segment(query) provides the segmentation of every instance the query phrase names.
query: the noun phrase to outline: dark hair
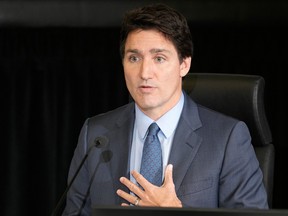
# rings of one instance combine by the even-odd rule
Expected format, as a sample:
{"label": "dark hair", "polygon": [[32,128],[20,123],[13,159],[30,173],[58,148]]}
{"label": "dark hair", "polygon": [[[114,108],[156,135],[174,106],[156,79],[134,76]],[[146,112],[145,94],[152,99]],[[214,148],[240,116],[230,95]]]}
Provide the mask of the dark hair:
{"label": "dark hair", "polygon": [[120,54],[122,59],[124,58],[125,46],[126,41],[128,34],[132,31],[139,29],[147,30],[150,29],[155,29],[163,33],[165,37],[173,43],[177,51],[180,61],[187,57],[192,57],[193,53],[193,44],[191,35],[189,27],[186,18],[176,10],[166,5],[162,4],[152,4],[147,6],[141,7],[127,12],[124,16],[121,28],[120,35]]}

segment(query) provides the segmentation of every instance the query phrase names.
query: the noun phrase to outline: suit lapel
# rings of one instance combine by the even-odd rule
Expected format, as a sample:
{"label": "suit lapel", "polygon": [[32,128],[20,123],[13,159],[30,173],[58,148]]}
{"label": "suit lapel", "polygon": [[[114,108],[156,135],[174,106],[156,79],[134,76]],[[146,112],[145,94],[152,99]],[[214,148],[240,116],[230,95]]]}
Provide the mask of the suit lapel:
{"label": "suit lapel", "polygon": [[[109,147],[113,154],[112,159],[110,165],[110,170],[115,183],[114,188],[115,194],[117,189],[121,189],[129,193],[128,189],[120,183],[119,178],[122,176],[129,178],[129,164],[130,152],[132,141],[134,122],[134,105],[131,104],[124,112],[120,112],[121,116],[117,122],[115,128],[109,131],[106,135],[109,139],[110,144]],[[125,201],[121,198],[117,196],[116,203],[120,204],[120,203]]]}
{"label": "suit lapel", "polygon": [[202,126],[202,124],[199,117],[197,105],[185,94],[185,101],[182,113],[180,117],[179,121],[174,137],[173,141],[170,155],[168,163],[173,164],[173,177],[176,191],[178,190],[185,175],[197,152],[202,141],[202,138],[198,136],[195,132],[198,128]]}

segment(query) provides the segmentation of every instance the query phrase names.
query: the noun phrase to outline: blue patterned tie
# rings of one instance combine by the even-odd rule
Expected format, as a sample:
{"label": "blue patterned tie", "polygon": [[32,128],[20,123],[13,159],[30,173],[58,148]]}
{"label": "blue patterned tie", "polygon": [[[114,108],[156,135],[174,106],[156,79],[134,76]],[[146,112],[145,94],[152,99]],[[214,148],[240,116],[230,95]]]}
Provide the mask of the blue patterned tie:
{"label": "blue patterned tie", "polygon": [[160,130],[160,129],[156,123],[152,123],[149,127],[148,130],[148,134],[145,141],[143,149],[141,166],[140,171],[141,174],[151,183],[158,186],[162,185],[162,152],[160,143],[157,134]]}

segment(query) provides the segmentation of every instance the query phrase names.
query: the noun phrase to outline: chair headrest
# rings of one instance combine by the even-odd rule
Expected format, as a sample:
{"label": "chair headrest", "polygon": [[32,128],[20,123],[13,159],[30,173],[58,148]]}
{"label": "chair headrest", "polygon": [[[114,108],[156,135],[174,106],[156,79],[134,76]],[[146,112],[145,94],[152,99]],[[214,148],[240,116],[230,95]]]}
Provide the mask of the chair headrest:
{"label": "chair headrest", "polygon": [[183,89],[193,98],[195,102],[207,107],[238,119],[244,121],[247,125],[250,131],[253,145],[256,146],[260,146],[268,144],[272,142],[272,137],[268,121],[266,117],[264,103],[264,91],[265,81],[263,77],[256,75],[234,74],[212,73],[188,73],[183,80]]}

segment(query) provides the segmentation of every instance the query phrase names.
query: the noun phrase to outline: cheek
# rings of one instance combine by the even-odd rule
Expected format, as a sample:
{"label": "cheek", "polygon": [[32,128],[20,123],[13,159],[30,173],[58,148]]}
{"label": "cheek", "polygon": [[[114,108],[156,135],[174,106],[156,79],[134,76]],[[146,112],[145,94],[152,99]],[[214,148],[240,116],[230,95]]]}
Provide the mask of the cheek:
{"label": "cheek", "polygon": [[126,80],[127,81],[131,79],[131,69],[128,67],[124,65],[123,68],[124,72],[124,76]]}
{"label": "cheek", "polygon": [[181,78],[179,67],[177,68],[174,67],[174,68],[164,75],[161,76],[161,79],[159,76],[159,81],[161,82],[163,87],[164,87],[164,90],[169,91],[169,88],[172,91],[179,88],[179,85],[183,85],[181,84],[182,76]]}
{"label": "cheek", "polygon": [[125,70],[124,74],[126,85],[128,89],[130,92],[133,91],[134,87],[132,86],[136,86],[136,80],[135,80],[137,76],[136,77],[136,73],[133,73],[133,69],[132,71],[130,70]]}
{"label": "cheek", "polygon": [[123,65],[124,75],[128,77],[135,76],[137,72],[137,68],[136,65],[132,64],[126,64],[124,63]]}
{"label": "cheek", "polygon": [[131,76],[129,74],[125,73],[124,74],[126,85],[128,88],[128,90],[130,85],[131,87]]}
{"label": "cheek", "polygon": [[179,67],[180,69],[179,65],[170,65],[161,70],[161,74],[160,72],[158,78],[161,82],[167,83],[168,86],[168,83],[173,83],[177,82],[177,78],[178,80],[180,76],[181,78],[180,72],[181,74]]}

